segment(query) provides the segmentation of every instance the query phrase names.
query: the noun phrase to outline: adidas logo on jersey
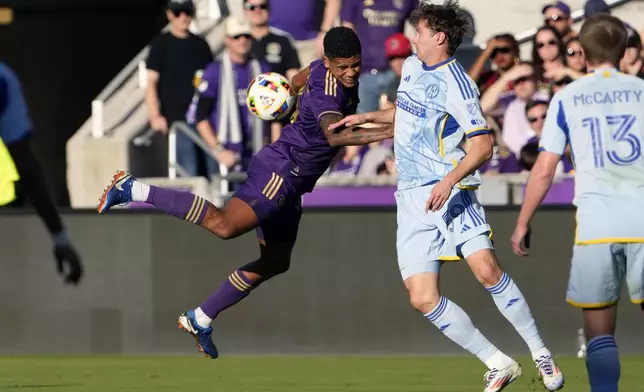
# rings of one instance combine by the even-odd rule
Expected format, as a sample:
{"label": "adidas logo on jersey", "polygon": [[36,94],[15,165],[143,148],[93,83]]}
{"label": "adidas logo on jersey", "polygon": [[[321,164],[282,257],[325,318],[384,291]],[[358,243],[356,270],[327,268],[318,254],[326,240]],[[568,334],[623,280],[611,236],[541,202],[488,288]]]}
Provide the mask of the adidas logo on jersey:
{"label": "adidas logo on jersey", "polygon": [[404,80],[405,82],[409,82],[410,80],[410,76],[409,75],[405,77]]}

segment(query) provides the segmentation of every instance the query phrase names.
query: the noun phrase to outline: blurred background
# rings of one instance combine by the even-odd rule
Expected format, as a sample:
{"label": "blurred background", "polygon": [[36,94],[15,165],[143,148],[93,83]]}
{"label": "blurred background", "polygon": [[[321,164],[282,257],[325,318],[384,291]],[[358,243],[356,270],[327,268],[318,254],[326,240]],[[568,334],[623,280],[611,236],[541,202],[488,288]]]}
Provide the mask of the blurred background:
{"label": "blurred background", "polygon": [[[363,42],[363,66],[360,81],[360,112],[393,106],[403,60],[413,52],[411,27],[405,22],[418,0],[1,0],[0,5],[0,59],[19,79],[33,127],[31,142],[66,228],[85,266],[84,278],[77,287],[63,286],[56,276],[47,234],[22,186],[23,178],[10,177],[1,185],[15,190],[0,212],[0,319],[0,353],[160,353],[193,352],[189,339],[175,331],[174,320],[182,310],[207,295],[230,270],[256,253],[253,234],[225,244],[204,231],[136,205],[99,218],[92,209],[116,169],[124,169],[152,184],[192,191],[222,206],[242,180],[249,159],[261,146],[277,138],[288,120],[272,123],[253,121],[245,106],[245,89],[257,70],[271,70],[290,77],[320,56],[324,31],[341,24],[354,28]],[[579,314],[563,303],[574,229],[572,162],[565,156],[543,212],[535,223],[534,255],[530,262],[516,262],[508,242],[527,175],[536,159],[538,142],[551,95],[585,74],[585,62],[576,34],[587,15],[610,12],[628,23],[629,43],[620,71],[644,77],[641,31],[644,26],[644,1],[631,0],[575,0],[544,3],[539,0],[460,0],[471,16],[473,28],[455,55],[480,88],[482,106],[497,141],[492,159],[483,169],[483,185],[478,191],[495,231],[499,253],[506,268],[533,302],[535,313],[554,351],[575,354]],[[269,283],[242,305],[231,310],[219,325],[223,351],[237,353],[459,353],[458,349],[426,325],[408,306],[395,263],[395,168],[391,141],[342,150],[313,192],[303,197],[305,213],[292,271],[278,283]],[[521,342],[495,311],[463,264],[453,266],[444,283],[447,291],[493,339],[505,341],[509,352],[524,350]],[[623,338],[634,338],[624,352],[641,353],[644,348],[638,334],[637,312],[625,311],[620,329]],[[193,111],[206,90],[215,101],[210,120],[195,124]],[[237,100],[222,99],[233,88]],[[47,333],[38,330],[46,319]]]}

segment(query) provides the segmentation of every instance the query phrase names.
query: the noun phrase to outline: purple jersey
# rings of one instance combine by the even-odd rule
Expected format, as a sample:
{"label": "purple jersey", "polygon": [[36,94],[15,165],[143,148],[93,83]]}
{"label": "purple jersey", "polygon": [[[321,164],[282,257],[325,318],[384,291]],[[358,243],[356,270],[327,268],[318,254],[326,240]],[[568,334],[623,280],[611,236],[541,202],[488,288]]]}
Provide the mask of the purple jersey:
{"label": "purple jersey", "polygon": [[369,72],[373,69],[378,70],[389,70],[389,61],[386,56],[384,41],[392,35],[404,31],[405,20],[409,17],[418,4],[418,0],[377,0],[373,1],[355,0],[345,0],[342,5],[341,20],[352,23],[362,44],[362,58],[363,72]]}
{"label": "purple jersey", "polygon": [[355,113],[358,104],[357,85],[352,88],[346,88],[338,81],[324,65],[323,60],[317,60],[310,64],[310,74],[305,85],[300,91],[296,110],[293,116],[293,122],[284,128],[280,137],[277,141],[265,147],[256,155],[255,159],[276,172],[292,185],[299,194],[310,192],[321,175],[328,169],[331,162],[338,153],[339,148],[330,146],[324,133],[319,124],[321,116],[328,113],[336,113],[343,116]]}

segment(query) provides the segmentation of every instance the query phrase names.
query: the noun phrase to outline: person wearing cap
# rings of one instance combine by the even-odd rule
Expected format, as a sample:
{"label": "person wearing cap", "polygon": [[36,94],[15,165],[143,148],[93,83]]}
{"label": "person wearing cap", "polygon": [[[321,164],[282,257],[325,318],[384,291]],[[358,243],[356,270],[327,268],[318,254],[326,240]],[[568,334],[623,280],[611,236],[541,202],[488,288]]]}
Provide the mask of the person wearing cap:
{"label": "person wearing cap", "polygon": [[[249,22],[251,27],[252,41],[251,52],[255,58],[270,65],[272,71],[280,74],[284,76],[290,81],[300,70],[301,66],[292,36],[285,32],[273,27],[269,27],[268,23],[271,10],[269,0],[244,0],[244,13]],[[275,141],[281,133],[281,129],[290,122],[290,116],[286,116],[283,120],[271,122],[271,141]]]}
{"label": "person wearing cap", "polygon": [[[167,6],[166,15],[169,21],[169,30],[154,39],[151,44],[147,62],[147,85],[145,99],[149,122],[152,129],[165,134],[173,123],[179,121],[186,121],[186,112],[191,102],[194,92],[193,79],[214,59],[208,44],[204,39],[191,33],[189,27],[195,14],[195,7],[191,0],[171,0]],[[192,177],[197,175],[199,157],[202,153],[187,136],[182,133],[177,133],[177,161]]]}
{"label": "person wearing cap", "polygon": [[554,1],[543,6],[542,10],[542,14],[544,18],[544,24],[552,27],[556,29],[562,37],[564,42],[576,36],[576,32],[572,29],[574,23],[571,14],[571,9],[564,1]]}
{"label": "person wearing cap", "polygon": [[359,94],[360,102],[358,108],[358,113],[377,111],[379,107],[379,100],[381,95],[396,78],[389,65],[383,44],[387,38],[396,33],[402,33],[406,21],[418,4],[418,0],[400,0],[386,1],[364,0],[344,0],[341,15],[342,24],[353,29],[361,40],[363,49],[362,58],[362,71],[359,81]]}
{"label": "person wearing cap", "polygon": [[588,18],[598,14],[603,13],[610,14],[611,12],[610,7],[606,4],[604,0],[587,0],[584,6],[584,18]]}
{"label": "person wearing cap", "polygon": [[386,39],[384,46],[386,59],[388,60],[390,68],[395,77],[386,88],[383,94],[386,99],[385,107],[391,107],[394,103],[397,96],[397,92],[402,73],[402,67],[405,60],[408,57],[413,54],[411,43],[407,37],[402,33],[395,33]]}
{"label": "person wearing cap", "polygon": [[254,154],[254,132],[262,132],[265,138],[267,131],[266,123],[251,114],[246,105],[246,91],[251,81],[259,74],[270,71],[270,66],[253,57],[251,53],[251,25],[245,20],[239,20],[232,16],[225,20],[225,49],[219,58],[206,67],[197,89],[199,95],[194,108],[196,128],[202,138],[211,149],[218,162],[207,159],[208,174],[212,175],[220,172],[220,164],[233,171],[244,171]]}

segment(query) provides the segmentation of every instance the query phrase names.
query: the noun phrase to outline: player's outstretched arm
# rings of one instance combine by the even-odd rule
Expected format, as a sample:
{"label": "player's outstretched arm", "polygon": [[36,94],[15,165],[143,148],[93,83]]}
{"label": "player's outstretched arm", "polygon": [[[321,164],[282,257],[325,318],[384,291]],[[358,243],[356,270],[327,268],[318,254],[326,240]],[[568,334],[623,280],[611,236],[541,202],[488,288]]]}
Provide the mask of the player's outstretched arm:
{"label": "player's outstretched arm", "polygon": [[333,130],[343,127],[350,127],[367,123],[386,124],[393,124],[396,110],[395,105],[394,107],[373,112],[363,113],[351,115],[343,118],[339,121],[330,125],[330,129]]}
{"label": "player's outstretched arm", "polygon": [[324,113],[320,119],[320,125],[328,141],[331,146],[341,146],[362,145],[380,141],[393,137],[394,131],[394,124],[366,128],[357,126],[344,126],[333,129],[330,125],[342,121],[342,115],[338,113]]}
{"label": "player's outstretched arm", "polygon": [[560,160],[560,155],[546,151],[541,151],[537,160],[531,171],[527,184],[521,209],[512,239],[513,250],[516,255],[523,256],[527,255],[522,243],[529,230],[529,224],[537,209],[545,197],[551,185],[556,172],[556,168]]}

